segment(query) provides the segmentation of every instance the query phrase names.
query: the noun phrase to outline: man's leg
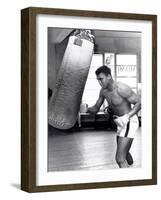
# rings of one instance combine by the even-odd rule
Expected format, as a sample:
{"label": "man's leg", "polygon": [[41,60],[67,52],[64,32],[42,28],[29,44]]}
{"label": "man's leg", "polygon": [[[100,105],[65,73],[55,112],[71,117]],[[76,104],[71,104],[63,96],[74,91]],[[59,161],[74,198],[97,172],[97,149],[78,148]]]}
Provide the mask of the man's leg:
{"label": "man's leg", "polygon": [[127,168],[128,166],[127,157],[130,158],[131,153],[130,155],[129,152],[129,151],[132,144],[133,139],[132,138],[122,137],[118,136],[117,143],[116,159],[116,161],[120,168]]}
{"label": "man's leg", "polygon": [[132,165],[134,161],[133,162],[133,158],[130,152],[128,152],[126,158],[128,165]]}
{"label": "man's leg", "polygon": [[[126,160],[128,164],[128,165],[132,165],[133,163],[133,158],[130,152],[128,151],[127,153]],[[117,138],[117,145],[118,143],[119,136],[117,136],[116,140]]]}

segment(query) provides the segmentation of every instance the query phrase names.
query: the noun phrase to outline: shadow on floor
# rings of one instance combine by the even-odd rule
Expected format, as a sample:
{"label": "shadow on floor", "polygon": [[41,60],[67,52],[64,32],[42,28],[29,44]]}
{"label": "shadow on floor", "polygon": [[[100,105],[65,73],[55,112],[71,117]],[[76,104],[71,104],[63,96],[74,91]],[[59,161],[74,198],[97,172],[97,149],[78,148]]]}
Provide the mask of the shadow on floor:
{"label": "shadow on floor", "polygon": [[21,189],[20,184],[15,183],[11,183],[10,185],[15,188],[17,189]]}

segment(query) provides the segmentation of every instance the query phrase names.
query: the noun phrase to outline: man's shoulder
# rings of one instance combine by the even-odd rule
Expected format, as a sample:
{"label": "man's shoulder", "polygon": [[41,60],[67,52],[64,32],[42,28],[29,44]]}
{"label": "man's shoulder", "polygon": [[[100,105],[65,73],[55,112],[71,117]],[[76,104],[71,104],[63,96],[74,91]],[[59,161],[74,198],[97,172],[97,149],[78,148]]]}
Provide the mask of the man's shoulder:
{"label": "man's shoulder", "polygon": [[117,92],[122,96],[126,96],[127,94],[127,96],[131,94],[132,90],[127,84],[121,82],[117,82]]}
{"label": "man's shoulder", "polygon": [[124,90],[131,89],[128,85],[122,82],[116,82],[117,88],[119,90]]}

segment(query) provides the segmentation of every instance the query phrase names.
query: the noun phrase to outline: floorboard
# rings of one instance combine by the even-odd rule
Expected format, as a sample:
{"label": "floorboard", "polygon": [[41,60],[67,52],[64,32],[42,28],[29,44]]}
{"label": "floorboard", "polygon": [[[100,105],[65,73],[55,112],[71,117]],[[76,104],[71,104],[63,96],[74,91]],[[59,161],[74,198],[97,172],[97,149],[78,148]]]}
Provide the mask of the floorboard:
{"label": "floorboard", "polygon": [[[102,130],[90,130],[76,131],[68,132],[57,130],[53,128],[49,128],[48,147],[48,171],[58,171],[81,170],[100,170],[113,169],[117,169],[118,167],[115,161],[116,143],[116,133],[112,131]],[[138,130],[130,151],[133,155],[134,163],[131,167],[136,168],[141,167],[141,127]]]}

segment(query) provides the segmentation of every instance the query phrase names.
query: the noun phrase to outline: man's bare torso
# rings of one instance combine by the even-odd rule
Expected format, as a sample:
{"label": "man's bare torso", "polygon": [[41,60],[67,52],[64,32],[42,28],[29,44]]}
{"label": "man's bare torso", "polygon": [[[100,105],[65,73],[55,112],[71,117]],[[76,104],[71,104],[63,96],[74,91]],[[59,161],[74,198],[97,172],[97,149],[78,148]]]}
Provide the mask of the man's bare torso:
{"label": "man's bare torso", "polygon": [[102,89],[102,92],[101,92],[103,96],[107,101],[111,108],[112,108],[114,115],[121,116],[130,112],[131,108],[131,104],[126,100],[128,99],[123,98],[119,92],[119,87],[121,87],[120,83],[117,83],[116,87],[111,91],[110,91],[107,89]]}

